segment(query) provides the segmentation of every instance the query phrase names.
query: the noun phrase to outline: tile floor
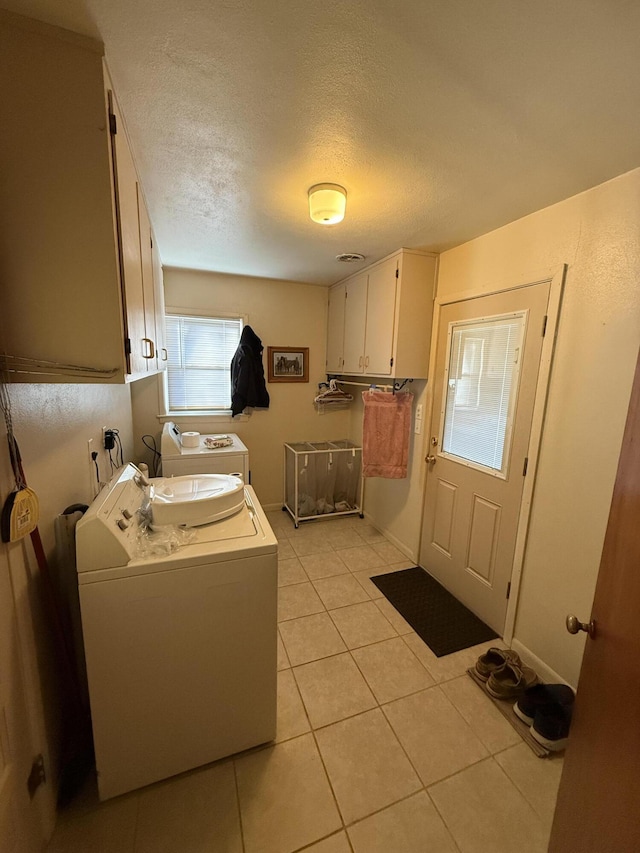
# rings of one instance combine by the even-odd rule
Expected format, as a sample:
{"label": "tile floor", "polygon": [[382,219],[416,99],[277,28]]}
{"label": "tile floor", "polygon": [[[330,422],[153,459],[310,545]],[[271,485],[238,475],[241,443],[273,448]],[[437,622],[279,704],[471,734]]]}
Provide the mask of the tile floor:
{"label": "tile floor", "polygon": [[294,528],[287,514],[275,512],[267,514],[279,541],[278,728],[276,742],[99,805],[92,784],[60,817],[48,853],[290,853],[301,850],[318,853],[542,853],[546,850],[562,763],[561,757],[539,760],[464,672],[490,643],[438,659],[370,582],[370,576],[413,565],[398,549],[365,521],[357,518],[333,519]]}

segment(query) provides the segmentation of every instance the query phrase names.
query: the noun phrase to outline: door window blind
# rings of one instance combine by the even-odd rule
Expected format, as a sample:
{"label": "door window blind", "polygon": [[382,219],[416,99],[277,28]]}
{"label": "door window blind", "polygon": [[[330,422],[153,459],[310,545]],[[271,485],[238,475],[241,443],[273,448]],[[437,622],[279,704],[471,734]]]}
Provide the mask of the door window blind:
{"label": "door window blind", "polygon": [[505,472],[518,384],[519,364],[524,326],[524,315],[496,318],[464,324],[452,324],[447,381],[443,436],[443,452],[500,472]]}
{"label": "door window blind", "polygon": [[167,369],[168,411],[229,410],[231,403],[230,363],[239,343],[243,325],[242,319],[175,315],[166,314],[167,347],[169,355]]}

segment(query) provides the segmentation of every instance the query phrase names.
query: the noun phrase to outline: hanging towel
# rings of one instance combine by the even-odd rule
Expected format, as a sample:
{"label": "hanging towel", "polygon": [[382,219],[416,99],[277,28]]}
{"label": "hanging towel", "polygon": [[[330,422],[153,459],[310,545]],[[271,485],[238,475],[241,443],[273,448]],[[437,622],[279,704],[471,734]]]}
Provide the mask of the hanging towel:
{"label": "hanging towel", "polygon": [[401,479],[407,476],[413,393],[390,393],[370,390],[361,392],[364,404],[363,447],[362,460],[364,477],[379,477],[391,479]]}

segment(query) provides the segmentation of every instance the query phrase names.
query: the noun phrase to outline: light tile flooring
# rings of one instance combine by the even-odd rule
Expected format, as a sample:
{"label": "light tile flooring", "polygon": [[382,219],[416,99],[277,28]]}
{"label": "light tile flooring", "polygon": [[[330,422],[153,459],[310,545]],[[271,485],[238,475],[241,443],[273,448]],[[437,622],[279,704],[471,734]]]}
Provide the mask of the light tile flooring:
{"label": "light tile flooring", "polygon": [[91,785],[60,818],[48,853],[290,853],[300,850],[316,853],[538,853],[546,850],[562,763],[562,758],[538,759],[465,673],[489,643],[438,659],[381,595],[369,577],[413,565],[377,531],[360,518],[329,519],[295,529],[287,514],[268,513],[279,542],[278,728],[276,742],[99,805]]}

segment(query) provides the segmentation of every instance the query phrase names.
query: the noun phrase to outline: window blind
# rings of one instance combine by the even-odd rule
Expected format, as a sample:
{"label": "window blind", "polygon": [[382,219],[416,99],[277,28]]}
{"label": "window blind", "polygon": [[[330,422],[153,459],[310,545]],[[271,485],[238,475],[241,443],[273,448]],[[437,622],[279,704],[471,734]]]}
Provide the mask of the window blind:
{"label": "window blind", "polygon": [[509,448],[513,404],[518,385],[519,357],[521,345],[524,316],[506,319],[500,318],[491,319],[470,325],[454,325],[452,331],[445,415],[443,451],[501,472],[505,466],[505,449]]}
{"label": "window blind", "polygon": [[239,343],[243,324],[241,318],[222,318],[166,314],[167,347],[169,355],[167,366],[168,411],[229,410],[231,403],[230,363]]}

